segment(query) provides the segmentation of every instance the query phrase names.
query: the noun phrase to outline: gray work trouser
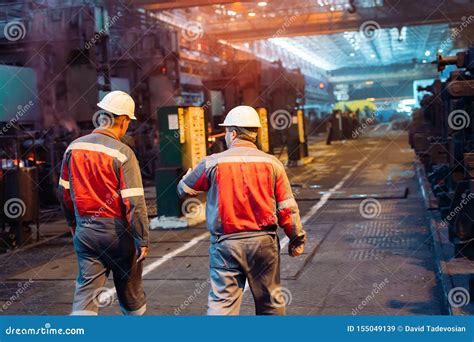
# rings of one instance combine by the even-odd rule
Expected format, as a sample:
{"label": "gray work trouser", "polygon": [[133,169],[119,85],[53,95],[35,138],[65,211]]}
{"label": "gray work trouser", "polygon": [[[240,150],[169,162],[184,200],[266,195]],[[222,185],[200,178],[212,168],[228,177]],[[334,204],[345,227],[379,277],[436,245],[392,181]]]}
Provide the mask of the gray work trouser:
{"label": "gray work trouser", "polygon": [[208,303],[208,315],[239,315],[246,281],[247,280],[255,302],[256,315],[285,315],[285,305],[280,286],[280,249],[278,237],[274,232],[267,234],[236,238],[231,237],[223,238],[211,237],[210,253],[210,276],[211,286]]}
{"label": "gray work trouser", "polygon": [[110,306],[114,297],[114,292],[104,287],[110,272],[112,272],[116,292],[122,313],[126,315],[143,315],[146,310],[146,301],[142,283],[142,273],[143,263],[137,263],[136,249],[133,239],[127,230],[111,226],[91,225],[84,227],[77,227],[73,240],[78,262],[78,273],[73,305],[72,315],[97,315],[100,307]]}

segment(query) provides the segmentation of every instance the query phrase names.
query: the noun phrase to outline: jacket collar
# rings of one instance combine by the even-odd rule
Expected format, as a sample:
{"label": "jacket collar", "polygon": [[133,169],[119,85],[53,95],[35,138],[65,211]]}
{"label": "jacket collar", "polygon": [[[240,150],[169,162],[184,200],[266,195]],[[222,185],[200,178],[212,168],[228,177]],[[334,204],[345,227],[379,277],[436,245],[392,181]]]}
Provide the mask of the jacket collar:
{"label": "jacket collar", "polygon": [[238,147],[244,147],[257,149],[257,145],[247,140],[238,139],[236,140],[235,140],[229,148],[230,149]]}
{"label": "jacket collar", "polygon": [[117,140],[121,140],[112,132],[107,130],[97,128],[91,133],[96,133],[105,135],[113,138]]}

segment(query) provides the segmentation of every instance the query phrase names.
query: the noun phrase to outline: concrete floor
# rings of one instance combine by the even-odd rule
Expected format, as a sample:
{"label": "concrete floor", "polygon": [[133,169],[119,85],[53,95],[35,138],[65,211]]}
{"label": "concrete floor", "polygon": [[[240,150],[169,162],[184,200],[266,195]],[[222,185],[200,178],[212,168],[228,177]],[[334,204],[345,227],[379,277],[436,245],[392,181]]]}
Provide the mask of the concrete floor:
{"label": "concrete floor", "polygon": [[[287,170],[292,183],[297,185],[295,192],[309,238],[306,253],[298,258],[291,258],[282,250],[282,284],[288,303],[288,314],[293,315],[425,315],[446,314],[442,290],[435,273],[435,256],[429,231],[429,220],[421,196],[413,167],[414,153],[408,147],[406,133],[393,132],[387,136],[367,137],[326,146],[321,142],[310,144],[310,155],[314,157],[313,163]],[[146,262],[145,288],[148,298],[148,315],[205,315],[208,288],[208,244],[205,226],[201,225],[193,228],[182,230],[152,231],[150,255]],[[69,314],[73,295],[76,266],[70,237],[61,237],[36,247],[0,256],[0,304],[1,314],[15,315],[20,314]],[[250,291],[246,291],[241,313],[254,314]],[[118,304],[114,302],[110,306],[103,308],[101,314],[119,314]],[[167,261],[161,259],[179,248],[183,251]],[[190,246],[197,236],[199,241]]]}

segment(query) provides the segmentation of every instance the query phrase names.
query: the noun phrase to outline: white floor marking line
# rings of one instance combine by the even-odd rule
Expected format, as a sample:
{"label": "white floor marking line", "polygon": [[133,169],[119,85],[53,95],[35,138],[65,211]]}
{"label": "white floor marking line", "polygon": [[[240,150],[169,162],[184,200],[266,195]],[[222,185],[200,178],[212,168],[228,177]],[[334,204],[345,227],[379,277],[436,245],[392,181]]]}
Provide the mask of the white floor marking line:
{"label": "white floor marking line", "polygon": [[195,245],[200,241],[210,236],[209,235],[208,231],[194,238],[182,246],[175,250],[165,255],[158,259],[154,262],[150,264],[145,267],[144,268],[142,275],[144,277],[149,273],[170,259],[183,252],[187,250]]}
{"label": "white floor marking line", "polygon": [[[347,174],[332,188],[328,191],[324,193],[320,200],[314,205],[310,209],[304,216],[301,220],[303,227],[306,222],[321,208],[325,205],[334,192],[338,191],[344,184],[352,175],[369,157],[365,157],[351,168]],[[287,246],[289,242],[289,238],[285,236],[284,238],[280,240],[280,249],[283,250]],[[244,289],[244,293],[250,288],[247,281]]]}
{"label": "white floor marking line", "polygon": [[[160,258],[148,265],[144,267],[142,274],[143,278],[152,271],[177,255],[189,249],[195,245],[202,240],[209,237],[209,232],[207,232],[195,237],[191,240],[182,246],[175,250],[171,252],[166,254]],[[111,287],[101,294],[101,301],[103,297],[105,300],[110,297],[114,297],[116,293],[116,289]]]}

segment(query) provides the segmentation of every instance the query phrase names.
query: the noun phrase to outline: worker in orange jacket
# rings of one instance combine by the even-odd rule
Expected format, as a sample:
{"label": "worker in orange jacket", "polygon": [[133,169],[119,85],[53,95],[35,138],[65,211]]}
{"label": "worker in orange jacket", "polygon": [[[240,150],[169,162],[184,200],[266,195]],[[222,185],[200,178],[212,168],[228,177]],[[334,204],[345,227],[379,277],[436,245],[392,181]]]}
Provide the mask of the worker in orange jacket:
{"label": "worker in orange jacket", "polygon": [[149,225],[139,164],[133,151],[119,140],[125,135],[131,121],[136,119],[134,113],[135,105],[133,99],[126,93],[119,91],[112,91],[97,105],[105,111],[101,115],[108,124],[95,130],[90,134],[77,139],[71,143],[64,154],[58,191],[61,206],[73,234],[73,240],[79,266],[72,315],[97,315],[100,306],[111,302],[100,297],[111,297],[111,292],[103,292],[108,275],[112,272],[118,299],[123,313],[129,315],[142,315],[146,310],[146,302],[142,282],[142,272],[143,262],[148,252],[148,233]]}
{"label": "worker in orange jacket", "polygon": [[225,137],[228,150],[207,157],[203,160],[179,182],[178,191],[181,196],[194,195],[203,191],[207,192],[206,216],[208,228],[211,232],[210,259],[210,276],[211,286],[208,303],[208,315],[239,315],[244,288],[247,280],[255,301],[257,314],[285,314],[285,304],[280,285],[280,247],[277,231],[278,226],[282,227],[289,240],[289,254],[294,257],[303,254],[306,235],[301,223],[298,207],[283,165],[277,158],[259,150],[255,144],[258,130],[261,126],[258,114],[253,107],[239,106],[229,112],[222,126],[227,128]]}

